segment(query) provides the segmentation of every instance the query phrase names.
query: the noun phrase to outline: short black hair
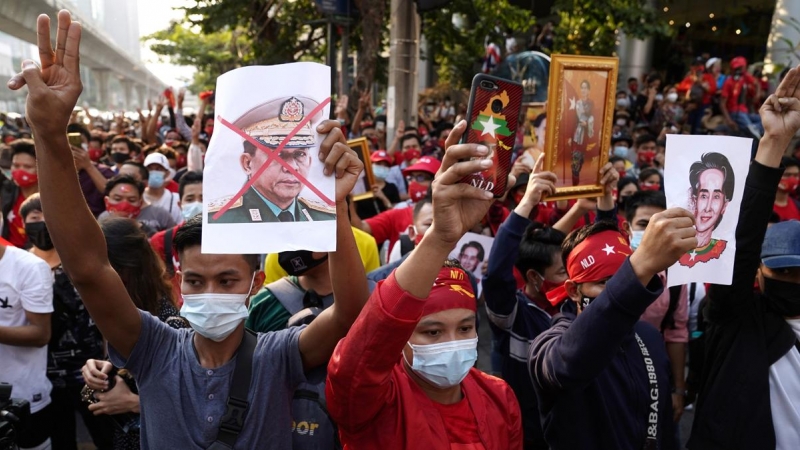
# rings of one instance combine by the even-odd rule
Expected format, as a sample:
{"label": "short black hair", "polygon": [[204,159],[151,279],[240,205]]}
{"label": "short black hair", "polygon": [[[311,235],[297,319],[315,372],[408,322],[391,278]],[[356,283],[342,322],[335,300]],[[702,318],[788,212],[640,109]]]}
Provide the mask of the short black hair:
{"label": "short black hair", "polygon": [[619,228],[616,222],[607,220],[602,220],[592,224],[584,226],[569,233],[562,244],[561,248],[562,252],[562,261],[566,268],[567,264],[567,260],[571,252],[581,243],[590,236],[606,231],[613,231],[620,232]]}
{"label": "short black hair", "polygon": [[784,168],[795,167],[800,167],[800,162],[797,158],[789,157],[786,156],[781,159],[781,164]]}
{"label": "short black hair", "polygon": [[[180,256],[187,249],[191,247],[201,246],[202,242],[202,224],[203,218],[201,213],[187,220],[187,221],[176,230],[173,240],[173,245]],[[259,254],[242,254],[241,256],[245,259],[250,267],[252,271],[259,271],[260,259]]]}
{"label": "short black hair", "polygon": [[620,161],[625,161],[625,158],[617,156],[611,156],[607,161],[613,164]]}
{"label": "short black hair", "polygon": [[639,187],[639,185],[638,181],[635,177],[625,176],[620,179],[617,184],[617,191],[620,192],[628,185],[631,184],[635,184],[637,187],[637,191]]}
{"label": "short black hair", "polygon": [[722,171],[724,178],[722,189],[727,201],[731,201],[733,197],[735,184],[735,175],[732,167],[727,157],[720,153],[712,152],[703,154],[700,161],[693,163],[689,171],[689,179],[693,197],[697,196],[700,185],[699,179],[702,173],[707,170],[714,169]]}
{"label": "short black hair", "polygon": [[415,139],[420,147],[422,146],[421,139],[415,134],[406,134],[401,138],[400,143],[400,148],[401,150],[403,146],[406,140]]}
{"label": "short black hair", "polygon": [[641,169],[638,179],[640,183],[642,183],[647,179],[653,175],[659,175],[660,182],[664,179],[663,178],[660,172],[656,169],[652,167]]}
{"label": "short black hair", "polygon": [[149,171],[144,164],[138,161],[132,160],[128,160],[123,163],[123,167],[125,165],[131,165],[137,167],[140,173],[142,180],[148,180],[149,178]]}
{"label": "short black hair", "polygon": [[26,154],[36,159],[35,145],[33,139],[26,139],[17,139],[9,143],[9,147],[11,148],[11,159],[18,154]]}
{"label": "short black hair", "polygon": [[[123,143],[127,145],[130,154],[138,153],[137,154],[141,152],[141,148],[131,139],[127,136],[123,135],[118,135],[113,137],[110,144],[119,143]],[[109,150],[110,152],[110,147]]]}
{"label": "short black hair", "polygon": [[462,255],[467,248],[475,248],[478,252],[478,257],[479,261],[484,261],[485,257],[485,251],[483,247],[479,242],[475,241],[471,241],[462,245],[460,253]]}
{"label": "short black hair", "polygon": [[23,201],[20,207],[20,213],[23,223],[29,214],[35,211],[42,211],[41,200],[38,192],[31,195]]}
{"label": "short black hair", "polygon": [[89,130],[85,126],[78,123],[70,123],[67,127],[67,133],[78,133],[82,135],[87,141],[87,142],[91,140],[91,134]]}
{"label": "short black hair", "polygon": [[106,196],[110,195],[111,190],[116,186],[122,184],[128,184],[134,186],[138,191],[140,196],[142,196],[144,192],[144,184],[133,177],[129,175],[125,174],[121,174],[115,176],[108,180],[104,193]]}
{"label": "short black hair", "polygon": [[632,223],[638,208],[649,206],[660,208],[664,210],[668,209],[667,208],[665,193],[658,191],[639,191],[627,198],[625,205],[625,217],[628,223]]}
{"label": "short black hair", "polygon": [[526,229],[519,246],[519,252],[514,266],[519,270],[525,279],[528,270],[534,270],[544,276],[544,271],[553,264],[553,256],[555,252],[559,251],[566,236],[563,232],[550,227],[546,227],[542,224],[538,222],[533,222]]}
{"label": "short black hair", "polygon": [[197,184],[203,184],[203,173],[200,171],[187,171],[181,178],[179,185],[179,198],[182,199],[184,194],[185,187],[188,185]]}
{"label": "short black hair", "polygon": [[591,85],[589,81],[586,79],[585,79],[581,81],[580,86],[582,88],[585,83],[587,87],[587,89],[591,89]]}
{"label": "short black hair", "polygon": [[637,82],[639,81],[637,77],[629,77],[627,81],[627,83],[630,83],[632,81],[637,81]]}
{"label": "short black hair", "polygon": [[423,207],[427,204],[432,204],[432,200],[430,196],[426,194],[426,196],[419,200],[415,205],[413,211],[413,218],[416,219],[416,218]]}
{"label": "short black hair", "polygon": [[656,137],[648,133],[641,135],[635,140],[635,145],[634,145],[637,149],[642,145],[647,143],[652,142],[657,144],[657,140]]}

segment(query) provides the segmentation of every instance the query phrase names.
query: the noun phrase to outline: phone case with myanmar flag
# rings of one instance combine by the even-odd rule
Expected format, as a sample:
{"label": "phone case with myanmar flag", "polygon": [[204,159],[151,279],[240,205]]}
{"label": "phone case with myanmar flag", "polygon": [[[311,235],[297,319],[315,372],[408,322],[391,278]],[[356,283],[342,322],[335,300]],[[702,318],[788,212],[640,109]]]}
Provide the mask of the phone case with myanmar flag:
{"label": "phone case with myanmar flag", "polygon": [[477,74],[473,80],[467,116],[467,132],[462,140],[467,143],[482,144],[489,148],[489,154],[483,158],[492,158],[494,162],[492,168],[470,175],[459,181],[494,193],[495,198],[501,197],[506,192],[507,178],[510,170],[512,153],[516,137],[523,92],[522,84],[483,74]]}

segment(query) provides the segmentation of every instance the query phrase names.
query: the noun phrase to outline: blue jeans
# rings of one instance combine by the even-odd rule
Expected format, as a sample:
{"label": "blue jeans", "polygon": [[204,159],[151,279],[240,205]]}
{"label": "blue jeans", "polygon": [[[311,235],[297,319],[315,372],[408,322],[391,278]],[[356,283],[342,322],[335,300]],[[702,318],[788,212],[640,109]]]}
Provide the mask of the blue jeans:
{"label": "blue jeans", "polygon": [[753,114],[742,112],[733,112],[729,114],[731,118],[739,127],[741,131],[748,130],[751,126],[755,126],[758,131],[760,135],[763,135],[764,131],[760,116],[759,114]]}

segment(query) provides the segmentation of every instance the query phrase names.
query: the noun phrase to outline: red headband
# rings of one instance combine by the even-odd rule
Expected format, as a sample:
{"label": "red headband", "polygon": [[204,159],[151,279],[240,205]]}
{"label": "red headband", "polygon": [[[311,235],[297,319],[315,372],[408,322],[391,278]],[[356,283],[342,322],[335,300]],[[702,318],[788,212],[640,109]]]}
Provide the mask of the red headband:
{"label": "red headband", "polygon": [[461,308],[476,311],[477,306],[475,296],[468,276],[462,269],[445,267],[441,269],[435,281],[423,310],[422,316],[428,315],[451,309],[456,309]]}
{"label": "red headband", "polygon": [[[622,234],[616,231],[609,230],[588,237],[571,251],[567,259],[566,268],[569,279],[576,284],[601,281],[614,275],[632,252],[627,240]],[[567,297],[566,288],[563,286],[548,292],[547,296],[552,305],[556,305]]]}

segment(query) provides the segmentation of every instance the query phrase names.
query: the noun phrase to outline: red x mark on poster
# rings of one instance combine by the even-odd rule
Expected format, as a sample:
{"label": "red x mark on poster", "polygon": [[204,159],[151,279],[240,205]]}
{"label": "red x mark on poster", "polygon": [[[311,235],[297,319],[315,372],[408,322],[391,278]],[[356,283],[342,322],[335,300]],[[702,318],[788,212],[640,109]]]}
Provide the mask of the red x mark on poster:
{"label": "red x mark on poster", "polygon": [[274,160],[278,162],[322,200],[332,206],[336,204],[326,196],[304,177],[295,169],[280,157],[280,153],[288,142],[317,114],[325,108],[330,102],[330,97],[323,101],[301,120],[298,124],[281,142],[278,147],[273,150],[253,138],[220,116],[218,116],[220,123],[268,155],[266,162],[257,170],[237,193],[217,212],[213,216],[214,221],[228,211],[233,204],[245,194],[255,181],[269,166]]}

